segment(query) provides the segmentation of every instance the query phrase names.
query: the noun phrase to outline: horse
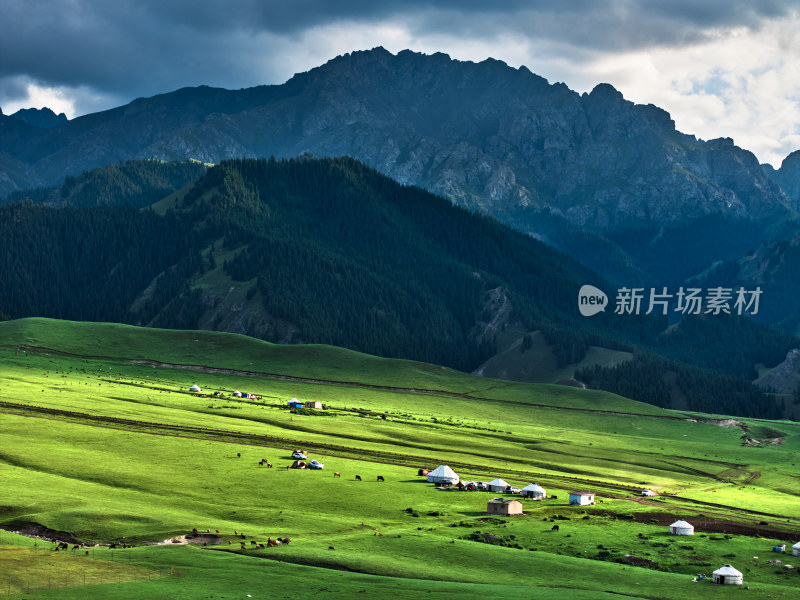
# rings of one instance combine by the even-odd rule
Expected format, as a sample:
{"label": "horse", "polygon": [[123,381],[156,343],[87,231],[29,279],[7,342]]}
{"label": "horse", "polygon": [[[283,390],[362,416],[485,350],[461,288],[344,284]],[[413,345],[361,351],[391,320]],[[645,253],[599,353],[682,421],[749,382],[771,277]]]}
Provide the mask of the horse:
{"label": "horse", "polygon": [[551,531],[559,531],[559,524],[558,526],[557,524],[552,526]]}
{"label": "horse", "polygon": [[377,478],[377,482],[384,482],[384,477],[380,475],[378,475]]}
{"label": "horse", "polygon": [[355,480],[359,481],[363,481],[362,480],[360,475],[355,475]]}
{"label": "horse", "polygon": [[340,472],[334,472],[334,475],[333,473],[334,478],[338,477],[342,477],[341,476]]}

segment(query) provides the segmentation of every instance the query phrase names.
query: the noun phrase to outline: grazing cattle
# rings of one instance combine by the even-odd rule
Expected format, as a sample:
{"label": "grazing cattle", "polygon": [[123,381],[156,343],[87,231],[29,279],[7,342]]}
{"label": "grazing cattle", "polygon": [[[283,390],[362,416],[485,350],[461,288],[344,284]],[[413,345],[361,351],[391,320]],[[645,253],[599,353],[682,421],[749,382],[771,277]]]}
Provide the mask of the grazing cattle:
{"label": "grazing cattle", "polygon": [[219,531],[221,530],[217,529],[214,531],[218,534],[221,532]]}
{"label": "grazing cattle", "polygon": [[80,549],[81,546],[78,544],[72,546],[72,550],[75,550]]}
{"label": "grazing cattle", "polygon": [[241,457],[241,453],[239,452],[237,452],[237,458],[240,458]]}
{"label": "grazing cattle", "polygon": [[198,535],[198,530],[197,528],[193,528],[192,532],[194,536]]}
{"label": "grazing cattle", "polygon": [[290,542],[291,541],[290,538],[284,538],[280,541],[282,541],[282,543],[288,545]]}
{"label": "grazing cattle", "polygon": [[559,524],[558,526],[557,524],[552,526],[551,531],[559,531]]}
{"label": "grazing cattle", "polygon": [[90,553],[87,549],[85,552],[85,556],[89,556]]}
{"label": "grazing cattle", "polygon": [[334,478],[338,477],[342,477],[341,476],[340,472],[334,472],[334,475],[333,473]]}
{"label": "grazing cattle", "polygon": [[378,475],[377,478],[377,482],[384,482],[384,477],[380,475]]}
{"label": "grazing cattle", "polygon": [[263,549],[263,545],[261,544],[257,544],[257,547],[255,548],[259,549]]}
{"label": "grazing cattle", "polygon": [[355,475],[355,480],[360,481],[362,480],[360,475]]}
{"label": "grazing cattle", "polygon": [[329,550],[335,550],[334,546],[329,546]]}
{"label": "grazing cattle", "polygon": [[272,463],[268,462],[266,463],[268,468],[272,468],[273,467]]}
{"label": "grazing cattle", "polygon": [[252,540],[250,541],[251,545],[257,545],[257,542],[254,540]]}

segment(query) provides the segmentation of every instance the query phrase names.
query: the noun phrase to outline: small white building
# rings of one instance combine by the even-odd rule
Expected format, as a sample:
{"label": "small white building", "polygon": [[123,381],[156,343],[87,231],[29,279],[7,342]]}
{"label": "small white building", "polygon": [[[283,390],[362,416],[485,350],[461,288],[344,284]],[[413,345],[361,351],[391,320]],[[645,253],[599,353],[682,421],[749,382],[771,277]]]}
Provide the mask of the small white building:
{"label": "small white building", "polygon": [[686,521],[682,520],[678,520],[669,526],[669,533],[675,535],[694,535],[694,527]]}
{"label": "small white building", "polygon": [[524,498],[530,498],[534,500],[542,500],[547,497],[547,493],[545,489],[536,483],[532,483],[525,487],[521,489],[521,496]]}
{"label": "small white building", "polygon": [[795,556],[800,556],[800,541],[792,546],[792,554]]}
{"label": "small white building", "polygon": [[441,465],[427,475],[427,482],[438,484],[455,485],[460,481],[459,476],[447,465]]}
{"label": "small white building", "polygon": [[729,563],[712,572],[712,579],[713,583],[724,585],[743,585],[743,577],[742,573],[735,569]]}
{"label": "small white building", "polygon": [[569,501],[569,506],[574,506],[595,505],[595,494],[591,492],[581,491],[583,492],[570,492]]}
{"label": "small white building", "polygon": [[500,478],[496,478],[487,484],[487,490],[494,493],[504,493],[509,484]]}
{"label": "small white building", "polygon": [[203,389],[199,386],[195,384],[190,387],[190,392],[195,393],[201,392],[202,390]]}

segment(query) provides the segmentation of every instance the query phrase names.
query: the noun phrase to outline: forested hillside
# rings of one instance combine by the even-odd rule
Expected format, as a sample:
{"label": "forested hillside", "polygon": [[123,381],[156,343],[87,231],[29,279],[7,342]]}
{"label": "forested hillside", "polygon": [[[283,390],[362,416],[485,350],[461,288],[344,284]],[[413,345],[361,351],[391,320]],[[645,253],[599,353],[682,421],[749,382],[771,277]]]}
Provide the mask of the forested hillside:
{"label": "forested hillside", "polygon": [[[687,319],[669,329],[666,316],[617,315],[610,309],[587,319],[577,312],[577,290],[586,282],[613,290],[604,279],[559,252],[488,217],[472,213],[419,188],[401,185],[352,159],[237,159],[207,169],[199,165],[136,161],[86,173],[55,189],[39,191],[36,200],[0,207],[0,267],[16,285],[0,286],[0,309],[7,317],[42,316],[79,320],[114,321],[170,328],[234,331],[281,343],[314,342],[346,347],[381,356],[414,359],[471,371],[496,352],[496,338],[508,324],[521,331],[542,330],[560,365],[581,361],[590,346],[623,349],[641,348],[672,359],[702,384],[683,389],[688,407],[697,401],[736,409],[740,404],[724,404],[725,386],[709,396],[720,373],[734,378],[748,393],[755,363],[779,362],[799,340],[740,318]],[[640,382],[624,390],[635,399],[664,404],[650,378],[632,378],[620,370],[585,376],[593,386],[620,392],[619,381]],[[159,190],[172,194],[149,207],[132,208]],[[92,200],[91,190],[107,190],[109,201]],[[182,181],[194,168],[202,174],[188,186]],[[676,370],[661,364],[660,373]]]}
{"label": "forested hillside", "polygon": [[63,183],[55,186],[15,192],[0,201],[4,204],[12,204],[29,200],[58,207],[98,206],[107,205],[141,208],[152,204],[201,176],[208,167],[196,161],[170,162],[155,160],[138,159],[114,164],[84,172],[77,176],[67,176]]}

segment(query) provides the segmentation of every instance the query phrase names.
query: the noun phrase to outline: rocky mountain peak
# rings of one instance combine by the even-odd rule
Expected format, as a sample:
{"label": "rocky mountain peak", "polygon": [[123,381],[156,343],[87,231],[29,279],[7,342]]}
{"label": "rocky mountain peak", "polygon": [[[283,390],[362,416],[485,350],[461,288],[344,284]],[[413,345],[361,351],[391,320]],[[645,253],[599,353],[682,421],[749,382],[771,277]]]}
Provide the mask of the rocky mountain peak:
{"label": "rocky mountain peak", "polygon": [[800,349],[792,349],[787,354],[785,360],[755,382],[761,389],[773,390],[778,393],[789,394],[795,393],[800,387]]}
{"label": "rocky mountain peak", "polygon": [[68,121],[64,112],[57,114],[48,107],[39,109],[33,108],[21,109],[11,115],[13,117],[23,121],[31,125],[42,128],[49,128],[57,126]]}

